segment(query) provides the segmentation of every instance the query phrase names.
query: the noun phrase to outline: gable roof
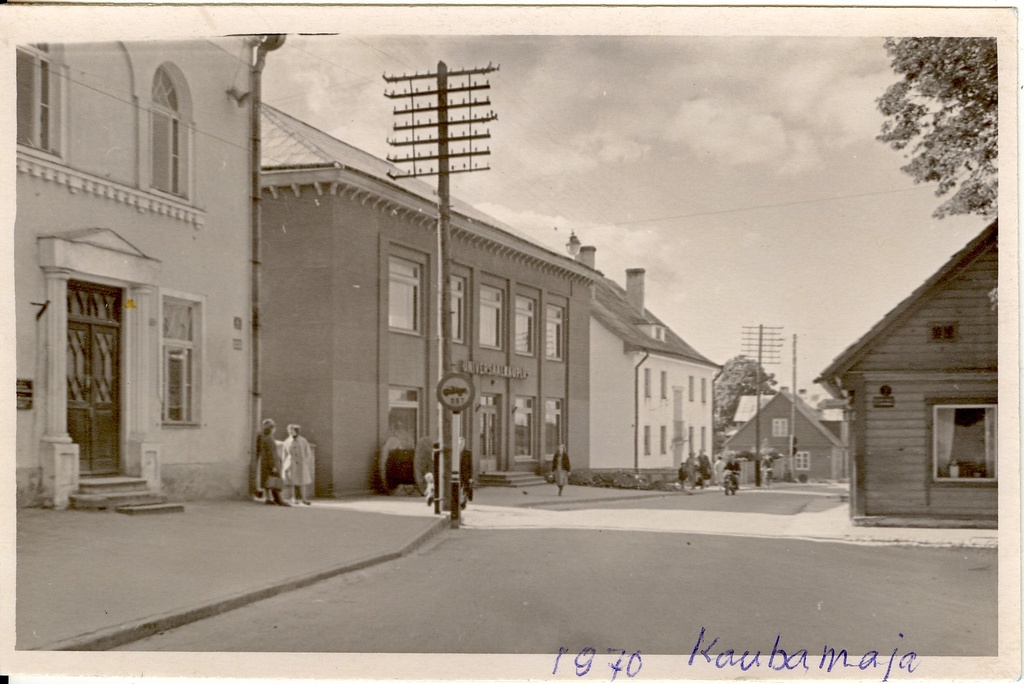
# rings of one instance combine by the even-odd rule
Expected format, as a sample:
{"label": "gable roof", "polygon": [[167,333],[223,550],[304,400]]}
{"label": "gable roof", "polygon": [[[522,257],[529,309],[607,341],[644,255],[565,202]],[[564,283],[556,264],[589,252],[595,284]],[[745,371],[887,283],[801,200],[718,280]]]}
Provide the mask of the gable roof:
{"label": "gable roof", "polygon": [[[745,423],[754,417],[757,403],[757,395],[741,395],[734,415],[733,422],[738,423]],[[760,405],[762,408],[775,396],[770,394],[762,394],[760,397]]]}
{"label": "gable roof", "polygon": [[[591,316],[623,341],[625,351],[643,351],[683,359],[716,368],[721,367],[698,352],[646,308],[642,314],[627,300],[626,290],[607,277],[599,277],[594,284],[595,295],[591,302]],[[638,326],[653,325],[661,326],[665,331],[665,340],[661,341],[651,337]]]}
{"label": "gable roof", "polygon": [[998,220],[995,220],[963,248],[952,256],[942,267],[887,314],[864,335],[845,350],[816,378],[815,382],[823,385],[833,393],[839,390],[837,378],[856,364],[879,338],[893,327],[903,321],[925,298],[934,289],[947,283],[984,253],[988,247],[998,242]]}
{"label": "gable roof", "polygon": [[[818,431],[827,438],[832,445],[840,448],[844,447],[840,438],[834,433],[823,425],[816,414],[815,410],[798,397],[794,397],[790,392],[783,390],[776,394],[768,396],[769,400],[762,405],[762,413],[771,405],[778,402],[784,402],[787,406],[792,403],[795,407],[796,413],[800,415]],[[750,427],[750,418],[754,418],[752,413],[749,419],[732,435],[726,440],[726,445]],[[751,401],[756,398],[754,396],[750,396]]]}

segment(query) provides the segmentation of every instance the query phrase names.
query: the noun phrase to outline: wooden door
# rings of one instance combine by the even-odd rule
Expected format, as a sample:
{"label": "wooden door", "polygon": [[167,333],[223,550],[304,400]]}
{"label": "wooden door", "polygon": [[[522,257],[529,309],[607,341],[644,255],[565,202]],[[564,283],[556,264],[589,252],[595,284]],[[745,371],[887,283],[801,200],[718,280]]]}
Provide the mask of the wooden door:
{"label": "wooden door", "polygon": [[121,290],[71,280],[68,286],[68,342],[67,347],[68,431],[73,441],[79,445],[81,474],[86,475],[117,474],[120,468],[120,335]]}

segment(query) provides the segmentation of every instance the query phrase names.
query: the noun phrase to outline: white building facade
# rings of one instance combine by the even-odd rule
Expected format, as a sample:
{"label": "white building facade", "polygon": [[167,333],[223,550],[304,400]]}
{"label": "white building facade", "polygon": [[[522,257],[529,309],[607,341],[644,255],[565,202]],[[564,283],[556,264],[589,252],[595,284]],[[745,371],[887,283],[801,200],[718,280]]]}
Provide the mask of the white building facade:
{"label": "white building facade", "polygon": [[[626,469],[645,471],[675,469],[690,454],[706,453],[710,458],[713,448],[713,377],[720,367],[700,354],[644,307],[644,269],[629,269],[625,290],[606,277],[596,283],[591,315],[590,387],[591,391],[591,436],[588,468],[597,470]],[[593,248],[584,247],[580,257],[593,267]]]}
{"label": "white building facade", "polygon": [[107,476],[144,478],[150,490],[182,498],[220,497],[246,491],[251,438],[251,113],[238,94],[249,91],[252,42],[244,37],[213,41],[24,45],[17,48],[17,213],[14,242],[18,390],[16,475],[19,505],[65,506],[85,478]]}

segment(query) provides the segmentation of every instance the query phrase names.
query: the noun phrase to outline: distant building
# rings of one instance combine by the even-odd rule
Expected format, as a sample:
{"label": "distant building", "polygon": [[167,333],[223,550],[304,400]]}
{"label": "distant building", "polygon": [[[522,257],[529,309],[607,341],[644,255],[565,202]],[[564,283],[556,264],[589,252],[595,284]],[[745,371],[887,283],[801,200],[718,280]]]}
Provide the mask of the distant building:
{"label": "distant building", "polygon": [[[438,439],[439,413],[435,390],[439,377],[439,283],[436,193],[434,187],[420,180],[392,180],[396,168],[268,105],[263,108],[263,305],[261,323],[263,346],[263,413],[282,422],[299,422],[316,447],[316,491],[321,496],[365,491],[374,485],[378,456],[387,442],[409,449],[421,438]],[[591,286],[599,274],[579,262],[552,252],[467,205],[452,200],[452,357],[455,367],[472,375],[477,393],[475,406],[461,414],[461,437],[472,452],[476,473],[534,472],[564,442],[575,465],[589,451],[589,321]]]}
{"label": "distant building", "polygon": [[[841,434],[837,434],[824,425],[817,412],[800,398],[783,388],[779,393],[761,397],[760,425],[761,453],[773,452],[781,456],[773,465],[773,479],[836,480],[845,478],[847,474],[846,449]],[[757,427],[753,408],[755,396],[745,396],[737,412],[735,421],[741,425],[725,442],[723,450],[735,453],[757,453]],[[790,434],[795,437],[794,450],[790,451]]]}
{"label": "distant building", "polygon": [[996,523],[998,508],[998,325],[992,297],[998,282],[998,222],[993,222],[869,331],[832,362],[817,379],[835,396],[847,400],[852,414],[851,431],[853,470],[851,498],[852,516],[870,523],[888,518]]}
{"label": "distant building", "polygon": [[218,40],[25,45],[17,47],[17,215],[14,233],[18,397],[16,474],[19,505],[65,505],[81,486],[103,476],[135,476],[151,490],[185,498],[237,496],[245,493],[252,436],[250,366],[250,254],[251,111],[228,92],[249,92],[252,42],[244,37]]}
{"label": "distant building", "polygon": [[[690,454],[699,455],[702,451],[711,457],[713,450],[713,377],[721,367],[699,353],[645,307],[645,273],[643,269],[628,269],[625,289],[610,279],[602,277],[595,282],[590,327],[590,459],[572,465],[595,469],[675,469]],[[584,247],[579,258],[590,266],[594,265],[594,247]]]}

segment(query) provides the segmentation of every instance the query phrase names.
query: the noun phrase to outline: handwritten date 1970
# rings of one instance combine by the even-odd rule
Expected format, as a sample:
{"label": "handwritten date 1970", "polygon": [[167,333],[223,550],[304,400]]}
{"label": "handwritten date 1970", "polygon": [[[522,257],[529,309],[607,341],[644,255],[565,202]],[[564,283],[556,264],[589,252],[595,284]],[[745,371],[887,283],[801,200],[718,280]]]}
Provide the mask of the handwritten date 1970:
{"label": "handwritten date 1970", "polygon": [[[611,671],[611,681],[615,681],[618,673],[623,672],[630,678],[636,677],[642,666],[642,656],[638,649],[626,658],[626,649],[608,648],[607,652],[609,656],[607,664]],[[575,657],[573,661],[577,677],[586,676],[591,670],[598,651],[594,648],[589,646],[582,649]],[[557,674],[561,656],[570,653],[569,649],[560,646],[551,675]]]}

